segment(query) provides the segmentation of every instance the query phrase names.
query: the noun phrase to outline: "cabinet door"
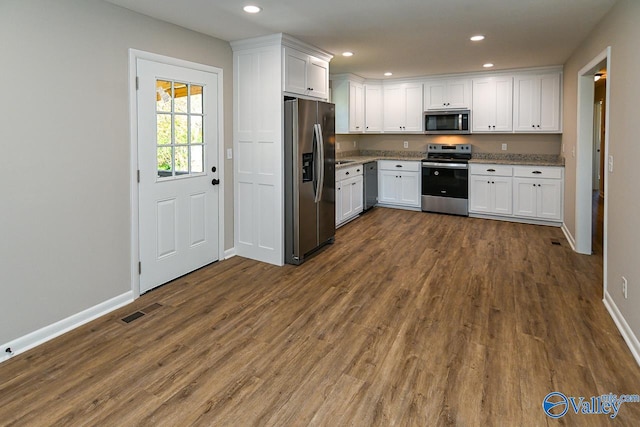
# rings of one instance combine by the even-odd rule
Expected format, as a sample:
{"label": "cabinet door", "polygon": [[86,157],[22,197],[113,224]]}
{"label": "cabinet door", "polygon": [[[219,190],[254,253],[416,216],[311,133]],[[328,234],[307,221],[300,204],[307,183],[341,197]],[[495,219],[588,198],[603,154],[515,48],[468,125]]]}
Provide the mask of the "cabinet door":
{"label": "cabinet door", "polygon": [[417,132],[421,132],[423,127],[422,121],[424,112],[423,107],[423,91],[422,84],[406,84],[404,90],[405,114],[404,127],[403,131]]}
{"label": "cabinet door", "polygon": [[461,79],[459,80],[447,80],[447,92],[446,98],[447,108],[470,108],[471,92],[471,80],[467,79]]}
{"label": "cabinet door", "polygon": [[545,132],[559,132],[561,129],[561,114],[560,105],[561,97],[560,72],[541,76],[539,85],[540,89],[540,95],[539,100],[540,104],[539,117],[539,130]]}
{"label": "cabinet door", "polygon": [[308,57],[307,76],[307,95],[325,100],[328,99],[328,86],[329,66],[327,62],[314,57]]}
{"label": "cabinet door", "polygon": [[352,192],[352,182],[355,178],[351,178],[346,180],[341,181],[341,186],[342,188],[340,197],[341,199],[341,222],[347,219],[353,215]]}
{"label": "cabinet door", "polygon": [[538,187],[537,209],[536,213],[539,218],[554,220],[562,220],[563,187],[562,180],[549,179],[545,180],[539,180]]}
{"label": "cabinet door", "polygon": [[378,85],[365,85],[365,131],[370,132],[377,132],[382,131],[382,86]]}
{"label": "cabinet door", "polygon": [[385,86],[383,90],[383,130],[389,132],[402,132],[403,130],[405,114],[404,97],[404,88],[400,85],[393,85],[391,86]]}
{"label": "cabinet door", "polygon": [[446,80],[439,80],[437,81],[431,81],[425,82],[424,87],[424,104],[425,110],[439,110],[447,108],[446,91]]}
{"label": "cabinet door", "polygon": [[336,182],[335,204],[336,212],[335,216],[336,224],[337,225],[339,225],[342,221],[342,183],[340,182]]}
{"label": "cabinet door", "polygon": [[526,217],[537,217],[537,199],[538,189],[537,184],[539,180],[522,178],[513,178],[514,206],[514,215]]}
{"label": "cabinet door", "polygon": [[420,174],[413,172],[400,172],[400,181],[401,183],[398,203],[401,204],[413,206],[420,206]]}
{"label": "cabinet door", "polygon": [[284,54],[284,91],[299,94],[306,94],[307,90],[307,77],[308,55],[286,47],[283,48]]}
{"label": "cabinet door", "polygon": [[491,177],[478,175],[470,175],[469,180],[469,210],[473,212],[486,213],[491,211]]}
{"label": "cabinet door", "polygon": [[521,132],[534,132],[539,130],[540,117],[539,116],[539,93],[540,95],[539,79],[535,76],[518,76],[514,78],[514,109],[513,113],[514,131]]}
{"label": "cabinet door", "polygon": [[513,129],[513,100],[512,96],[513,92],[513,79],[510,77],[502,77],[495,80],[495,118],[494,122],[495,128],[491,131],[500,132],[511,132]]}
{"label": "cabinet door", "polygon": [[362,84],[353,82],[350,82],[349,86],[350,90],[349,103],[349,128],[350,132],[364,132],[364,88]]}
{"label": "cabinet door", "polygon": [[473,81],[472,121],[472,126],[473,132],[490,132],[495,116],[495,100],[491,93],[496,90],[490,79],[478,79]]}
{"label": "cabinet door", "polygon": [[398,172],[392,171],[378,170],[379,193],[378,198],[380,203],[393,204],[397,204],[399,200],[399,196],[401,191],[401,184]]}
{"label": "cabinet door", "polygon": [[497,214],[506,215],[511,215],[513,211],[512,200],[513,189],[512,186],[512,178],[500,177],[491,177],[492,187],[492,203],[493,201],[492,211]]}
{"label": "cabinet door", "polygon": [[352,179],[355,181],[351,184],[352,190],[352,195],[351,193],[352,198],[353,214],[360,214],[363,210],[363,176],[359,176]]}

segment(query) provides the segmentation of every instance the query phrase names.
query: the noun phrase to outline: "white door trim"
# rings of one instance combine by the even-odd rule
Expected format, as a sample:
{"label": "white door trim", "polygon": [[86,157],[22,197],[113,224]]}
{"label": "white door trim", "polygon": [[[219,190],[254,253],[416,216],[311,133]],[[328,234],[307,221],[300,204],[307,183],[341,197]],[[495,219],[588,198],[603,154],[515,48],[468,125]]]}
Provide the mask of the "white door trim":
{"label": "white door trim", "polygon": [[224,248],[224,199],[224,133],[223,70],[219,68],[129,48],[129,106],[130,128],[130,224],[131,240],[130,244],[131,250],[131,286],[134,298],[140,297],[140,279],[138,267],[139,259],[139,229],[138,225],[139,211],[139,195],[137,178],[138,162],[138,136],[137,119],[136,66],[138,58],[176,66],[214,73],[219,76],[218,83],[218,145],[217,162],[221,184],[219,188],[218,218],[219,260],[223,260],[225,255]]}

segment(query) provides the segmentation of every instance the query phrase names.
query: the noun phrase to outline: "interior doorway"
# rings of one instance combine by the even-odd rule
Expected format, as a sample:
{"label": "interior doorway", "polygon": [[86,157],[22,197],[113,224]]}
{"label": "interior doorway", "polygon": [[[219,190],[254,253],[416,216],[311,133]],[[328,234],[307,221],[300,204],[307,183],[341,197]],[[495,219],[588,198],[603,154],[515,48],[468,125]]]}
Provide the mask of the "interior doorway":
{"label": "interior doorway", "polygon": [[593,151],[592,174],[593,178],[592,221],[592,254],[602,256],[603,252],[604,228],[604,181],[606,177],[604,168],[605,166],[605,138],[607,129],[606,116],[606,97],[607,75],[606,62],[604,61],[599,65],[600,69],[594,76],[594,104]]}
{"label": "interior doorway", "polygon": [[[578,253],[590,254],[601,249],[600,254],[603,258],[603,287],[605,293],[607,286],[607,229],[608,207],[606,170],[610,170],[611,160],[609,154],[609,136],[606,130],[609,113],[611,76],[610,69],[611,47],[607,48],[594,58],[578,72],[578,100],[576,157],[576,195],[575,218],[575,248]],[[594,143],[597,124],[595,103],[596,95],[595,75],[607,69],[606,81],[602,106],[599,115],[604,124],[600,130],[603,136],[598,153]],[[599,191],[601,185],[603,190],[602,211],[602,245],[594,248],[594,229],[598,224],[599,211],[600,207]],[[593,169],[598,169],[599,176],[598,185],[598,198],[594,200],[594,177],[597,172]],[[602,160],[593,159],[597,154]],[[600,171],[601,163],[604,170]]]}

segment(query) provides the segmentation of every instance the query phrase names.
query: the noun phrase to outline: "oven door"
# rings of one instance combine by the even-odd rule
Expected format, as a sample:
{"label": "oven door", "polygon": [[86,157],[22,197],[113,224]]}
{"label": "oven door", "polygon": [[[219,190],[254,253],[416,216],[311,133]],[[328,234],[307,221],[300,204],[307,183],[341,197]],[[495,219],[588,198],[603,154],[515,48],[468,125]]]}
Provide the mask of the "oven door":
{"label": "oven door", "polygon": [[461,215],[468,216],[468,164],[462,163],[452,163],[422,162],[422,193],[421,202],[423,211]]}
{"label": "oven door", "polygon": [[468,199],[468,165],[463,163],[450,163],[422,162],[422,195]]}

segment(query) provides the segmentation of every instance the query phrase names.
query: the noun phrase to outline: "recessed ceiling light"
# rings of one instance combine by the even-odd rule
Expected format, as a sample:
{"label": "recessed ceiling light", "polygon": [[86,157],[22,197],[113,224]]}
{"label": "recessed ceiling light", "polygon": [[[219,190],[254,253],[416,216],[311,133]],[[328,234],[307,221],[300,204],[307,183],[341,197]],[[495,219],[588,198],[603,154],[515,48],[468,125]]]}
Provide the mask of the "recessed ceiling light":
{"label": "recessed ceiling light", "polygon": [[394,74],[391,72],[386,72],[385,71],[384,76],[391,76]]}
{"label": "recessed ceiling light", "polygon": [[483,67],[486,68],[490,68],[494,66],[494,64],[492,63],[487,63],[483,64]]}
{"label": "recessed ceiling light", "polygon": [[354,53],[349,51],[346,51],[341,54],[346,57],[350,57],[354,55]]}
{"label": "recessed ceiling light", "polygon": [[469,38],[471,39],[469,40],[474,41],[480,41],[485,39],[485,36],[483,35],[475,35]]}
{"label": "recessed ceiling light", "polygon": [[248,5],[243,7],[243,10],[248,13],[252,13],[253,14],[258,13],[262,10],[260,7],[253,5]]}

